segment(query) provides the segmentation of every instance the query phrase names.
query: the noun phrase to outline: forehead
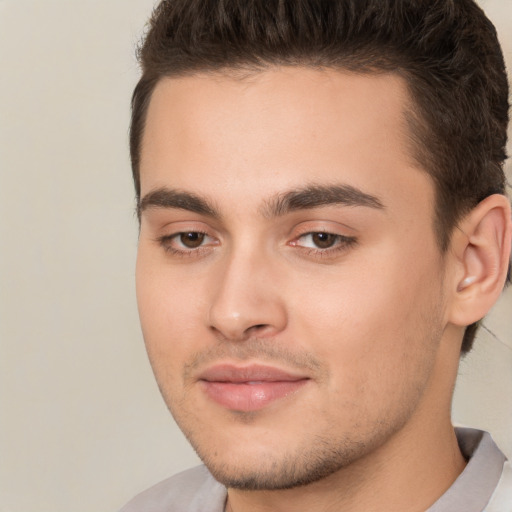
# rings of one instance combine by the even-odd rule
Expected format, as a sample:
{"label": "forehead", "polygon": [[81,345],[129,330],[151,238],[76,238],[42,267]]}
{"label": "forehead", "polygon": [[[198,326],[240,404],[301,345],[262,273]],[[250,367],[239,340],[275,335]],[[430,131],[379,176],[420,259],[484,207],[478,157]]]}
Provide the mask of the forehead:
{"label": "forehead", "polygon": [[411,206],[420,207],[416,195],[431,198],[432,184],[426,174],[418,169],[409,146],[409,131],[404,115],[410,102],[405,82],[394,74],[357,74],[328,69],[291,67],[270,69],[240,78],[227,73],[205,74],[163,79],[157,84],[149,106],[141,154],[141,195],[160,187],[191,189],[201,195],[217,195],[228,202],[250,201],[309,183],[342,182],[374,195],[408,196]]}

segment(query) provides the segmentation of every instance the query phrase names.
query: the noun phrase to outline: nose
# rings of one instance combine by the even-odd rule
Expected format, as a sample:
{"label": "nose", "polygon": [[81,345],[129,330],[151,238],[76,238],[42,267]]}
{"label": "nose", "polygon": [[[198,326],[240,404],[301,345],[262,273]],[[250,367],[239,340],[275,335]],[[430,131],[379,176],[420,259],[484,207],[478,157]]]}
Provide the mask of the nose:
{"label": "nose", "polygon": [[271,337],[285,329],[287,322],[287,314],[283,294],[283,290],[279,283],[279,271],[272,264],[270,258],[253,253],[237,254],[233,253],[223,265],[222,269],[216,277],[215,287],[213,291],[208,320],[210,328],[221,338],[233,341],[242,341],[251,337]]}

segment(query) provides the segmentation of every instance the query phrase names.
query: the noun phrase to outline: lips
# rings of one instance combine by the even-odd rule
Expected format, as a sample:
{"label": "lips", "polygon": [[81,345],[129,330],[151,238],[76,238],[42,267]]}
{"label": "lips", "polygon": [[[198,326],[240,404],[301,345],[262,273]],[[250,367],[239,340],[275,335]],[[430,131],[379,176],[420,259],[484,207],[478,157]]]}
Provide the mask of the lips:
{"label": "lips", "polygon": [[275,401],[286,397],[296,392],[310,380],[307,376],[290,373],[274,367],[261,365],[239,366],[224,364],[212,366],[200,374],[199,380],[206,395],[216,403],[230,410],[246,412],[260,410]]}

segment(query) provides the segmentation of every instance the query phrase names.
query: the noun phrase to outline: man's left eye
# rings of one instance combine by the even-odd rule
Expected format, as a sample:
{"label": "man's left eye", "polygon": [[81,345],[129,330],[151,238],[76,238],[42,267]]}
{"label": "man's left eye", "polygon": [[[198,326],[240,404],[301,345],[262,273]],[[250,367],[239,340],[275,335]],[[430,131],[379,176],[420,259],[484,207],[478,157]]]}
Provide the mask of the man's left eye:
{"label": "man's left eye", "polygon": [[307,233],[297,238],[293,245],[294,245],[306,248],[323,250],[332,248],[338,246],[348,246],[356,240],[354,238],[326,232],[310,232],[312,233]]}

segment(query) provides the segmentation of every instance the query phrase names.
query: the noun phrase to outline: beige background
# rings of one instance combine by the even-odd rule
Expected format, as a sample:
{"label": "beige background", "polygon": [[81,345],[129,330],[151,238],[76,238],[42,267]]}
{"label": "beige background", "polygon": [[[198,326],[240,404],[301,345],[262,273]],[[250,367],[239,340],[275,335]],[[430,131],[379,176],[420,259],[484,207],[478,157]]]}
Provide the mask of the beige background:
{"label": "beige background", "polygon": [[[195,464],[196,458],[172,421],[160,397],[147,362],[138,325],[133,280],[137,234],[127,144],[130,94],[137,77],[133,48],[154,1],[150,0],[0,0],[0,337],[0,512],[96,512],[116,510],[136,492],[179,470]],[[504,450],[512,456],[512,297],[510,289],[487,324],[494,334],[482,332],[475,352],[462,364],[454,408],[455,421],[489,428]],[[512,2],[508,0],[481,1],[498,27],[512,67]]]}

